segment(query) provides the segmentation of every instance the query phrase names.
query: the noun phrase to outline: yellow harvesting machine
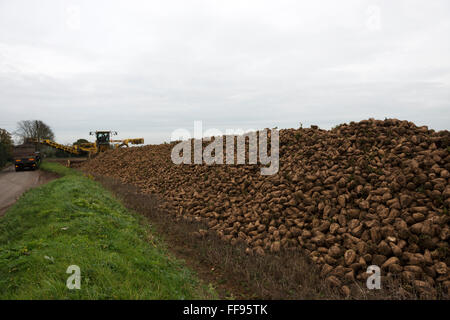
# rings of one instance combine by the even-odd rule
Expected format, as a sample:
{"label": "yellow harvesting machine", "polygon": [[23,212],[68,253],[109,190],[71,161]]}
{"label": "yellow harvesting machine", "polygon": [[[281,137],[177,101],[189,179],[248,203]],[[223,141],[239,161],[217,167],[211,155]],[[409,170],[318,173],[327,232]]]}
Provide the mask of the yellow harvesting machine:
{"label": "yellow harvesting machine", "polygon": [[117,132],[113,131],[97,131],[93,132],[90,132],[90,135],[96,135],[96,141],[94,142],[81,143],[81,144],[70,146],[63,145],[47,139],[40,140],[35,142],[50,146],[57,149],[62,150],[69,153],[77,155],[87,155],[90,157],[101,152],[108,150],[125,146],[126,148],[130,144],[134,145],[143,144],[145,139],[141,138],[136,138],[120,140],[114,140],[110,138],[114,135],[117,135]]}

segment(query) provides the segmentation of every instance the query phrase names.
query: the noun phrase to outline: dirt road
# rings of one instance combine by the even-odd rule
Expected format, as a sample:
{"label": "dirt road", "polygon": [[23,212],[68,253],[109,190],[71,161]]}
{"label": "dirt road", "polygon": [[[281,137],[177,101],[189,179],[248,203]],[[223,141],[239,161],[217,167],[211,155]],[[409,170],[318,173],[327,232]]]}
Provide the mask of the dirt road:
{"label": "dirt road", "polygon": [[38,186],[51,180],[56,177],[53,175],[39,170],[33,171],[27,171],[15,172],[14,168],[11,166],[0,171],[0,216],[2,216],[6,211],[20,196],[23,193],[30,188]]}

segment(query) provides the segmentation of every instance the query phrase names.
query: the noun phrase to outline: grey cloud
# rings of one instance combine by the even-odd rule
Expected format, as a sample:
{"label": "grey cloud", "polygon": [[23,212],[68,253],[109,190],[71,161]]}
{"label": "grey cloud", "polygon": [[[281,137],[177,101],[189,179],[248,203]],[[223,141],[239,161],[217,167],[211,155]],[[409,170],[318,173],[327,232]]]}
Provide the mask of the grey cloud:
{"label": "grey cloud", "polygon": [[[12,131],[19,120],[38,118],[52,126],[59,141],[70,142],[86,136],[91,129],[116,129],[122,137],[144,137],[149,144],[167,141],[172,130],[182,127],[192,129],[194,120],[204,120],[204,127],[231,128],[298,127],[299,123],[329,128],[340,123],[370,118],[395,117],[408,120],[437,129],[450,129],[450,42],[450,4],[446,1],[324,1],[305,3],[294,1],[69,1],[48,1],[37,3],[30,1],[0,2],[0,126]],[[380,30],[372,30],[367,25],[371,12],[368,8],[375,5],[380,11]]]}

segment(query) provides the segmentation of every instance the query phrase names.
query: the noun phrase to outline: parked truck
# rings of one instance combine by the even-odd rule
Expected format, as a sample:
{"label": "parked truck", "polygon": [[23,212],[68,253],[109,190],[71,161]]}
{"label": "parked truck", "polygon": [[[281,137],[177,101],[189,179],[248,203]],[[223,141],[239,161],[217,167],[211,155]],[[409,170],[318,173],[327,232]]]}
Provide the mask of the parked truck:
{"label": "parked truck", "polygon": [[41,157],[40,153],[35,151],[35,145],[31,143],[27,143],[14,147],[13,156],[14,163],[16,171],[20,171],[24,169],[28,168],[32,170],[39,168],[41,161]]}

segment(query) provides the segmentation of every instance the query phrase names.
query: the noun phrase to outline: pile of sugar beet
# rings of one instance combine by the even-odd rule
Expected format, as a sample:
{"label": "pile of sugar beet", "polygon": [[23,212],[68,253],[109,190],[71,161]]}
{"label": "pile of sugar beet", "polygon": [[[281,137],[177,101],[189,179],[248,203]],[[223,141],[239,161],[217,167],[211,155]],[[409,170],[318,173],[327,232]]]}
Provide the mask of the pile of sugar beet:
{"label": "pile of sugar beet", "polygon": [[[82,170],[96,174],[115,177],[126,183],[135,184],[144,193],[158,194],[163,200],[162,209],[183,219],[203,221],[224,240],[234,244],[241,242],[247,246],[246,253],[263,255],[269,252],[275,253],[281,250],[302,250],[319,266],[322,275],[330,285],[339,287],[344,291],[348,291],[348,284],[368,279],[367,266],[378,265],[383,276],[408,284],[412,290],[431,296],[450,290],[449,212],[450,206],[450,135],[448,131],[433,131],[424,126],[418,128],[414,123],[395,119],[378,120],[370,119],[355,123],[343,124],[327,131],[316,127],[280,130],[280,167],[277,174],[270,176],[260,175],[260,165],[174,165],[171,160],[171,151],[175,143],[114,150],[102,154],[84,164]],[[202,229],[195,236],[206,236],[207,232]]]}

